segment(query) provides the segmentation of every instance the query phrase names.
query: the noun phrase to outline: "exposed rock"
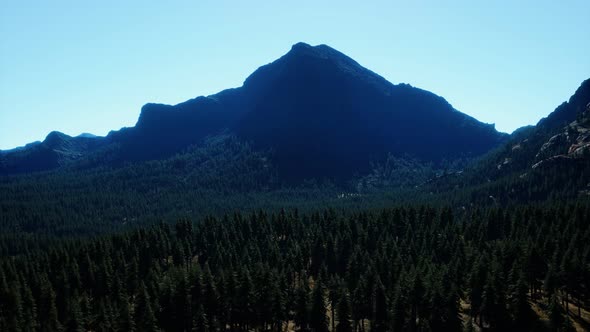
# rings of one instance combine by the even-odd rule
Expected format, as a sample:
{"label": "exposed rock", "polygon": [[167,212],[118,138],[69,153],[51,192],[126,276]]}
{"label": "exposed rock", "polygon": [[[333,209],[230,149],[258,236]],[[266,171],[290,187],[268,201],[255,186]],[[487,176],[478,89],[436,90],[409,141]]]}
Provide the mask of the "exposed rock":
{"label": "exposed rock", "polygon": [[502,163],[497,165],[497,169],[499,170],[506,165],[510,164],[512,160],[512,158],[505,158],[503,162]]}
{"label": "exposed rock", "polygon": [[532,165],[531,169],[536,169],[542,166],[546,166],[553,165],[563,162],[565,162],[574,159],[570,157],[565,155],[558,155],[540,161]]}
{"label": "exposed rock", "polygon": [[564,134],[565,133],[561,133],[551,137],[548,141],[544,143],[535,157],[537,159],[545,159],[552,156],[550,155],[556,150],[557,150],[564,145],[568,143],[568,135]]}
{"label": "exposed rock", "polygon": [[578,118],[566,126],[562,132],[551,137],[547,142],[543,144],[536,156],[537,161],[532,167],[533,169],[543,165],[551,164],[570,159],[585,159],[590,157],[590,103],[587,103],[585,111],[580,114]]}

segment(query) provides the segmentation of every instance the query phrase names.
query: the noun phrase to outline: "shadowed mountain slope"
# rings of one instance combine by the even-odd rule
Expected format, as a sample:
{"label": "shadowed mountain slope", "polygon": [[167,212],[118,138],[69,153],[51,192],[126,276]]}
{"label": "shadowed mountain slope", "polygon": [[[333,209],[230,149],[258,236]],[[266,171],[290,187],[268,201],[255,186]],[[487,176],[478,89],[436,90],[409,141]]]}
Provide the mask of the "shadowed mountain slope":
{"label": "shadowed mountain slope", "polygon": [[498,145],[508,136],[496,131],[493,125],[485,124],[456,110],[440,96],[405,84],[395,85],[341,53],[325,45],[313,46],[298,42],[287,54],[275,61],[258,69],[246,79],[242,87],[223,91],[214,95],[196,98],[176,105],[146,104],[142,109],[137,124],[133,127],[111,132],[106,138],[85,136],[63,139],[65,143],[56,148],[46,140],[36,150],[32,148],[0,154],[0,174],[4,174],[53,169],[82,159],[91,158],[94,166],[118,164],[126,162],[167,158],[192,145],[200,143],[206,137],[228,132],[252,143],[254,147],[273,151],[273,162],[282,178],[288,181],[298,181],[308,178],[330,178],[341,180],[369,171],[371,162],[383,161],[389,154],[401,156],[409,155],[421,161],[435,163],[456,158],[480,156]]}

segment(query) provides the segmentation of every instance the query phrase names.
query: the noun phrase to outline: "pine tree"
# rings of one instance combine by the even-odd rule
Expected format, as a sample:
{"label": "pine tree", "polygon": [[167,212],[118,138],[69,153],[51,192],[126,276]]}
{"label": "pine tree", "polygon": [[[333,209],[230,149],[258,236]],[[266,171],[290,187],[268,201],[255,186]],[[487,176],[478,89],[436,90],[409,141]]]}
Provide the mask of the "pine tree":
{"label": "pine tree", "polygon": [[476,331],[474,325],[473,318],[471,317],[469,317],[468,321],[466,323],[464,330],[466,332],[474,332]]}
{"label": "pine tree", "polygon": [[81,313],[82,313],[82,318],[83,330],[86,331],[92,330],[92,326],[91,325],[93,321],[94,317],[94,309],[91,302],[86,293],[82,293],[79,300]]}
{"label": "pine tree", "polygon": [[[551,294],[555,293],[558,287],[558,272],[556,267],[556,263],[555,262],[550,265],[550,266],[546,274],[543,284],[546,296],[551,296]],[[553,261],[557,260],[556,259],[556,255],[552,260]]]}
{"label": "pine tree", "polygon": [[38,329],[37,305],[33,296],[31,289],[25,284],[23,287],[23,313],[24,317],[22,327],[23,331],[34,331]]}
{"label": "pine tree", "polygon": [[19,284],[16,280],[8,286],[6,280],[0,280],[0,298],[2,303],[0,303],[0,313],[4,319],[3,324],[8,331],[21,331],[24,324],[23,319],[23,311]]}
{"label": "pine tree", "polygon": [[340,300],[338,304],[337,311],[338,324],[336,327],[336,332],[352,332],[351,315],[351,309],[350,298],[348,293],[345,288],[342,288],[340,296]]}
{"label": "pine tree", "polygon": [[147,289],[143,281],[139,285],[134,311],[135,325],[138,331],[153,332],[158,331],[157,323],[147,290]]}
{"label": "pine tree", "polygon": [[[469,297],[471,305],[471,310],[470,314],[474,319],[475,322],[477,322],[477,318],[480,314],[480,311],[482,303],[483,289],[485,281],[486,270],[485,269],[485,264],[487,264],[484,257],[482,257],[474,264],[469,277],[469,286],[470,290]],[[481,318],[480,321],[481,324]]]}
{"label": "pine tree", "polygon": [[129,302],[128,298],[125,294],[121,293],[118,302],[118,312],[116,320],[116,326],[119,331],[127,331],[132,332],[136,330],[135,321],[133,316],[133,312],[131,304]]}
{"label": "pine tree", "polygon": [[192,331],[195,332],[202,332],[209,331],[209,327],[206,314],[202,304],[195,305],[196,309],[194,312],[193,321],[193,327]]}
{"label": "pine tree", "polygon": [[392,319],[391,324],[391,330],[396,331],[402,331],[406,323],[406,304],[403,292],[399,284],[396,284],[394,295],[392,301],[393,302],[391,312]]}
{"label": "pine tree", "polygon": [[84,320],[82,312],[80,305],[80,300],[78,295],[76,291],[71,297],[68,304],[68,312],[69,316],[66,322],[66,327],[68,332],[84,332]]}
{"label": "pine tree", "polygon": [[445,307],[446,309],[444,315],[443,330],[448,331],[461,331],[463,323],[460,316],[460,301],[457,289],[457,287],[453,285],[453,286],[449,288],[447,296],[445,300]]}
{"label": "pine tree", "polygon": [[189,276],[191,281],[190,288],[190,295],[191,305],[193,320],[194,322],[194,318],[197,314],[197,309],[202,302],[203,302],[203,298],[204,288],[201,269],[200,270],[199,264],[195,264],[194,267]]}
{"label": "pine tree", "polygon": [[[412,283],[412,288],[411,288],[408,300],[411,309],[411,313],[409,321],[409,331],[416,331],[417,327],[416,321],[419,317],[421,318],[422,309],[422,305],[424,300],[425,288],[421,277],[419,271],[414,271]],[[422,325],[422,323],[419,324]]]}
{"label": "pine tree", "polygon": [[270,297],[271,317],[270,317],[273,330],[281,331],[282,323],[286,319],[285,308],[285,300],[282,292],[280,286],[280,278],[273,273],[271,280],[270,291]]}
{"label": "pine tree", "polygon": [[368,284],[365,274],[359,280],[356,288],[353,293],[352,299],[353,313],[353,319],[355,323],[355,326],[364,326],[365,319],[370,318],[371,314],[371,292],[366,284]]}
{"label": "pine tree", "polygon": [[[95,322],[92,324],[92,328],[88,329],[90,331],[104,332],[117,331],[126,331],[124,330],[118,329],[117,325],[114,321],[113,317],[114,317],[111,306],[103,300],[101,300],[98,305],[98,312],[95,318]],[[128,330],[132,332],[135,330],[131,329],[132,330]]]}
{"label": "pine tree", "polygon": [[[241,324],[242,328],[247,329],[253,321],[253,308],[255,300],[254,286],[251,278],[248,269],[245,268],[242,272],[239,284],[239,289],[237,301],[237,307],[236,309],[239,323]],[[211,325],[211,322],[208,323]],[[208,314],[208,318],[210,317]]]}
{"label": "pine tree", "polygon": [[482,302],[480,310],[482,319],[490,325],[490,327],[494,328],[496,327],[497,317],[495,309],[496,309],[496,303],[495,299],[496,295],[493,285],[490,279],[488,277],[488,281],[484,287],[484,290],[482,296]]}
{"label": "pine tree", "polygon": [[184,269],[180,269],[176,271],[177,275],[174,281],[176,285],[174,295],[172,299],[175,309],[175,322],[178,326],[178,330],[189,331],[192,329],[192,321],[191,302],[189,290]]}
{"label": "pine tree", "polygon": [[41,331],[52,332],[61,331],[62,326],[58,319],[57,309],[56,304],[55,298],[56,296],[50,283],[45,279],[41,292],[41,297],[39,303],[39,318],[41,329]]}
{"label": "pine tree", "polygon": [[[331,331],[335,331],[335,325],[336,309],[340,300],[339,297],[341,294],[341,281],[336,278],[332,277],[329,283],[329,287],[328,291],[330,307],[331,315]],[[331,238],[328,242],[328,247],[333,247],[333,241]],[[335,248],[330,249],[333,251]]]}
{"label": "pine tree", "polygon": [[521,272],[518,276],[517,284],[512,287],[510,298],[510,308],[512,312],[513,319],[515,327],[519,329],[523,329],[527,326],[530,321],[531,315],[531,308],[527,298],[527,294],[528,288],[526,284],[526,278],[525,274]]}
{"label": "pine tree", "polygon": [[297,290],[296,296],[295,313],[294,319],[297,326],[303,331],[307,331],[309,324],[309,312],[310,308],[309,293],[309,286],[307,278],[303,277],[301,283]]}
{"label": "pine tree", "polygon": [[327,309],[325,301],[324,288],[321,279],[318,279],[315,284],[312,296],[312,305],[310,315],[310,326],[314,332],[327,332],[329,329],[329,324],[327,314]]}
{"label": "pine tree", "polygon": [[374,291],[373,317],[371,327],[371,332],[382,332],[386,331],[388,323],[388,301],[386,296],[384,287],[379,279],[376,285]]}
{"label": "pine tree", "polygon": [[557,331],[560,330],[565,322],[563,311],[559,302],[557,298],[556,294],[553,294],[550,299],[549,304],[549,314],[550,324],[553,331]]}

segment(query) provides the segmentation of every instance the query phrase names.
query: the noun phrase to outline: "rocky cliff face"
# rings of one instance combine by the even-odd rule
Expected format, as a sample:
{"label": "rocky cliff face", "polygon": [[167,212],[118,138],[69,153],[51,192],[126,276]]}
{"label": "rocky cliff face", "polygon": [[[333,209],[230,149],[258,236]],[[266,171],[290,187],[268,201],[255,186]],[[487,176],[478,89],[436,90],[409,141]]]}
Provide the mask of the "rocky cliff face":
{"label": "rocky cliff face", "polygon": [[590,159],[590,102],[586,106],[586,110],[578,115],[578,119],[572,122],[563,128],[563,131],[553,136],[542,145],[535,157],[535,162],[531,167],[534,169],[540,167],[546,166],[552,163],[564,162],[585,159]]}
{"label": "rocky cliff face", "polygon": [[479,171],[485,173],[490,180],[516,173],[523,177],[527,175],[529,171],[550,168],[575,166],[576,169],[585,167],[584,163],[589,162],[590,142],[590,79],[584,81],[568,101],[560,105],[550,114],[535,126],[531,126],[515,131],[505,145],[495,152],[484,161],[483,166]]}

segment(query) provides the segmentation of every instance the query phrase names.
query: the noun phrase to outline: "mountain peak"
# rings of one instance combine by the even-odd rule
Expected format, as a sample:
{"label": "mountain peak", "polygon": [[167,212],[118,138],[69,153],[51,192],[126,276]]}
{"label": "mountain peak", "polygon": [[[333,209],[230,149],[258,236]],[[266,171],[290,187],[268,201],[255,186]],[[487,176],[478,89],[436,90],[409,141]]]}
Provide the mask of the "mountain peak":
{"label": "mountain peak", "polygon": [[303,50],[312,48],[314,47],[304,42],[298,42],[294,44],[293,44],[291,48],[291,51]]}
{"label": "mountain peak", "polygon": [[326,60],[340,64],[340,67],[351,67],[351,68],[367,70],[361,66],[354,60],[341,52],[327,45],[323,44],[313,46],[303,42],[300,42],[293,45],[288,53],[279,60],[298,58],[312,58]]}
{"label": "mountain peak", "polygon": [[329,55],[343,57],[348,58],[347,56],[340,52],[334,49],[327,45],[323,44],[313,46],[309,44],[303,42],[299,42],[293,45],[292,45],[291,49],[288,54],[311,55],[319,56],[324,57],[328,57]]}
{"label": "mountain peak", "polygon": [[51,131],[47,136],[43,142],[50,146],[54,146],[65,140],[69,139],[71,137],[61,132],[57,131]]}
{"label": "mountain peak", "polygon": [[330,77],[334,80],[355,81],[361,81],[372,86],[383,93],[389,94],[393,85],[381,76],[370,70],[362,66],[350,57],[327,45],[323,44],[313,46],[303,42],[300,42],[293,45],[288,53],[276,60],[259,68],[245,80],[244,85],[247,89],[256,90],[260,90],[272,85],[279,81],[290,82],[294,79],[299,79],[304,78],[305,81],[323,79]]}
{"label": "mountain peak", "polygon": [[546,117],[542,119],[538,122],[537,127],[551,128],[560,130],[561,127],[575,120],[578,114],[583,113],[586,108],[587,103],[590,101],[590,79],[585,79],[581,84],[567,102],[564,102]]}

